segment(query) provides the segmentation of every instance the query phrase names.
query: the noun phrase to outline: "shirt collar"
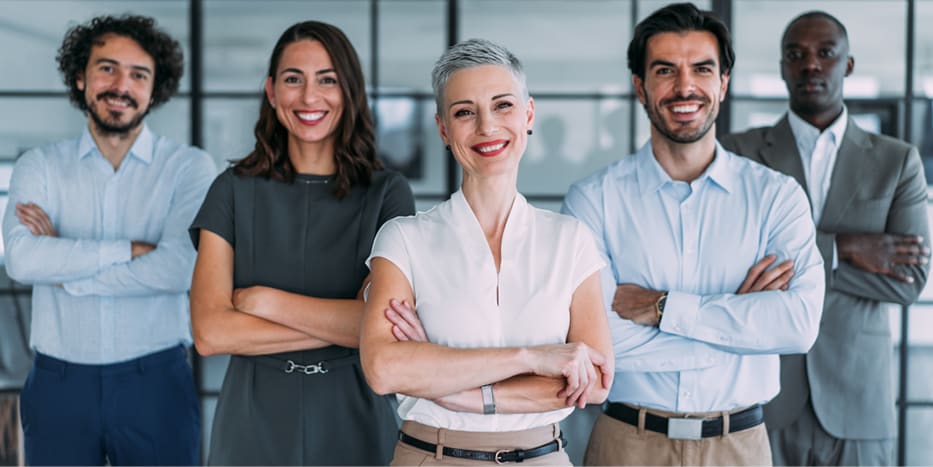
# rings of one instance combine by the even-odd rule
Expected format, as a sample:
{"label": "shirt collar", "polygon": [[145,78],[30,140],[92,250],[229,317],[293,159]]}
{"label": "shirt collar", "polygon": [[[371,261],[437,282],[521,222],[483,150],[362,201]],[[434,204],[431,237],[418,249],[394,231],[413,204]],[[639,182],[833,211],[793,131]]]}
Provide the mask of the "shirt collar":
{"label": "shirt collar", "polygon": [[[154,146],[153,139],[153,135],[146,124],[142,122],[142,128],[135,140],[128,153],[143,162],[148,163],[152,162]],[[100,152],[89,130],[89,126],[85,126],[79,142],[78,153],[79,158],[83,158],[89,155],[95,151]]]}
{"label": "shirt collar", "polygon": [[[673,181],[654,156],[650,140],[635,154],[636,160],[636,168],[639,191],[643,195],[660,190],[666,184]],[[696,186],[706,178],[727,192],[731,192],[734,186],[738,175],[729,168],[731,160],[734,156],[723,148],[717,140],[714,159],[707,168],[691,185]]]}
{"label": "shirt collar", "polygon": [[[790,126],[796,139],[812,142],[807,146],[813,146],[822,133],[818,129],[792,111],[787,111]],[[832,135],[834,144],[838,147],[847,128],[848,115],[847,108],[844,104],[841,114],[837,118],[825,131]]]}

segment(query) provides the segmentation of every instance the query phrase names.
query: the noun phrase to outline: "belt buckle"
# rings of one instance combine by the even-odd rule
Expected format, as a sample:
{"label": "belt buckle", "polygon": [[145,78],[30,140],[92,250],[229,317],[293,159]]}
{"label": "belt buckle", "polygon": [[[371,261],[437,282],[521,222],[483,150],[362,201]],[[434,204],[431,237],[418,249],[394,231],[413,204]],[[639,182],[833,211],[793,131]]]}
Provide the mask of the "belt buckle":
{"label": "belt buckle", "polygon": [[669,439],[702,440],[702,424],[704,420],[699,418],[669,418],[667,435]]}
{"label": "belt buckle", "polygon": [[501,455],[508,452],[507,450],[503,449],[496,451],[494,458],[495,463],[499,465],[503,465],[507,463],[509,461],[506,461],[500,460],[500,455]]}

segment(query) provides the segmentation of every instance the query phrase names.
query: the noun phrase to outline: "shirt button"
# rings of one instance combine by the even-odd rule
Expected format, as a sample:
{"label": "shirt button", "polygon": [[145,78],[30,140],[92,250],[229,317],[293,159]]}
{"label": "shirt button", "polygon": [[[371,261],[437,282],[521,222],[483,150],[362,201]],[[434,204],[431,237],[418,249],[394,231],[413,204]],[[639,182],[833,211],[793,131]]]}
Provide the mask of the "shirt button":
{"label": "shirt button", "polygon": [[683,398],[686,399],[690,399],[691,397],[691,393],[689,391],[685,391],[683,394]]}

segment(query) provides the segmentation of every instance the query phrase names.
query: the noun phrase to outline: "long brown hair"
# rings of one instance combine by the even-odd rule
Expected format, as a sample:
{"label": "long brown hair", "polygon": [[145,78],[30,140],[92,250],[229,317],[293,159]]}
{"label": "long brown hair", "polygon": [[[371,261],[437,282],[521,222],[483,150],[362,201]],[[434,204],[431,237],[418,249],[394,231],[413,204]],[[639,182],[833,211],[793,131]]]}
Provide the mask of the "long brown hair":
{"label": "long brown hair", "polygon": [[[355,184],[369,185],[373,170],[382,169],[382,164],[375,158],[375,136],[374,127],[368,104],[363,74],[356,51],[343,32],[337,27],[319,21],[306,21],[294,25],[285,30],[274,47],[269,64],[268,75],[273,81],[283,52],[288,45],[303,40],[318,40],[328,53],[336,71],[344,105],[335,134],[334,156],[337,169],[334,196],[343,198]],[[295,179],[295,170],[288,156],[288,132],[280,122],[266,95],[263,94],[259,116],[254,131],[256,143],[252,152],[233,166],[236,174],[258,176],[291,182]]]}

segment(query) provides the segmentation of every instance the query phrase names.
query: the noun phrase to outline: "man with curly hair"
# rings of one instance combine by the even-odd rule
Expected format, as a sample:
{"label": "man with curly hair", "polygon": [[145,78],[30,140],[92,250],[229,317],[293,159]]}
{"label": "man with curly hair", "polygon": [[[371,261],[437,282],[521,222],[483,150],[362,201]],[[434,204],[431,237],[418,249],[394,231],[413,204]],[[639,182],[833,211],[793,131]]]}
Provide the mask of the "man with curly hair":
{"label": "man with curly hair", "polygon": [[33,286],[31,344],[37,355],[21,395],[26,460],[29,465],[191,465],[199,463],[200,427],[198,400],[186,353],[191,343],[187,296],[195,255],[186,232],[217,169],[204,151],[155,135],[143,121],[149,111],[167,102],[177,90],[184,65],[180,45],[145,16],[98,17],[68,30],[57,58],[72,103],[87,115],[88,125],[78,137],[28,151],[17,161],[10,183],[10,200],[2,223],[9,277]]}

